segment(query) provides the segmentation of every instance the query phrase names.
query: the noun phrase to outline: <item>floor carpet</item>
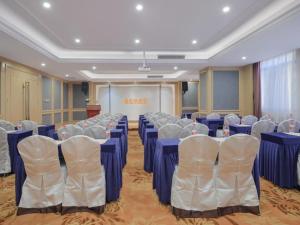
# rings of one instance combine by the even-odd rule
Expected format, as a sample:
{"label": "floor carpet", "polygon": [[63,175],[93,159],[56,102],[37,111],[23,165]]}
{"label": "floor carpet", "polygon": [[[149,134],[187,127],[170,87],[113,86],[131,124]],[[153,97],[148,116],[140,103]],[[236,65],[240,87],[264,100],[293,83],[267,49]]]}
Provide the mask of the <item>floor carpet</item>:
{"label": "floor carpet", "polygon": [[110,225],[126,224],[135,225],[186,225],[190,224],[199,225],[216,225],[220,224],[233,225],[264,225],[271,224],[273,225],[286,224],[300,225],[300,192],[297,190],[287,190],[279,188],[266,181],[261,178],[261,202],[260,200],[261,215],[257,216],[250,214],[244,214],[240,213],[222,217],[215,219],[177,219],[172,214],[169,206],[160,204],[155,193],[152,189],[152,175],[143,171],[143,147],[138,136],[136,131],[130,131],[129,136],[129,143],[128,162],[123,171],[123,187],[121,193],[121,199],[117,202],[107,204],[105,211],[101,216],[89,213],[77,213],[65,215],[51,214],[35,214],[19,216],[15,215],[16,209],[15,205],[14,186],[14,176],[5,177],[0,178],[0,224],[25,225],[103,225],[101,224]]}

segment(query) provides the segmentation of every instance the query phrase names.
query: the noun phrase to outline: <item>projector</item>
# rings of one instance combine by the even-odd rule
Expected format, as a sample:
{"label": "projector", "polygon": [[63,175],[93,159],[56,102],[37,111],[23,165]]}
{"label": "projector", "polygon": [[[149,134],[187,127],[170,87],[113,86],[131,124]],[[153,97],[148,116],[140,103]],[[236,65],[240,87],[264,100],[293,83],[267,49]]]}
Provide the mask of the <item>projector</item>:
{"label": "projector", "polygon": [[145,65],[138,67],[138,71],[145,72],[150,72],[151,70],[152,69],[148,66]]}

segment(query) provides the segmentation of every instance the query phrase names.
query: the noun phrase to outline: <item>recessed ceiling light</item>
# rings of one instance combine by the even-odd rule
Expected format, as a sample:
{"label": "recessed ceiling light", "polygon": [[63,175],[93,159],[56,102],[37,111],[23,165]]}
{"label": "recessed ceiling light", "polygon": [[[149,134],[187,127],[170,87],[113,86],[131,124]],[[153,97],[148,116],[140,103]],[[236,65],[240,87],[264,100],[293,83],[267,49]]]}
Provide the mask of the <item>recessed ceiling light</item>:
{"label": "recessed ceiling light", "polygon": [[228,6],[224,6],[222,10],[224,14],[225,13],[228,13],[230,11],[230,7]]}
{"label": "recessed ceiling light", "polygon": [[74,39],[75,43],[79,44],[81,41],[79,38],[76,38]]}
{"label": "recessed ceiling light", "polygon": [[140,39],[135,39],[134,43],[135,41],[135,44],[140,44],[141,40],[140,42]]}
{"label": "recessed ceiling light", "polygon": [[143,11],[143,5],[141,4],[137,4],[136,6],[136,10],[139,11]]}
{"label": "recessed ceiling light", "polygon": [[192,40],[192,44],[194,45],[197,44],[197,40]]}
{"label": "recessed ceiling light", "polygon": [[50,9],[51,8],[51,4],[48,2],[43,2],[43,7],[47,9]]}
{"label": "recessed ceiling light", "polygon": [[66,73],[65,77],[69,77],[71,75],[67,74]]}
{"label": "recessed ceiling light", "polygon": [[95,69],[98,67],[94,66],[92,68],[93,70],[97,70]]}
{"label": "recessed ceiling light", "polygon": [[47,65],[45,63],[41,63],[41,66],[44,67]]}
{"label": "recessed ceiling light", "polygon": [[176,66],[172,67],[175,69],[173,70],[178,70],[178,67]]}
{"label": "recessed ceiling light", "polygon": [[243,55],[242,60],[246,60],[247,58],[248,57],[244,56]]}

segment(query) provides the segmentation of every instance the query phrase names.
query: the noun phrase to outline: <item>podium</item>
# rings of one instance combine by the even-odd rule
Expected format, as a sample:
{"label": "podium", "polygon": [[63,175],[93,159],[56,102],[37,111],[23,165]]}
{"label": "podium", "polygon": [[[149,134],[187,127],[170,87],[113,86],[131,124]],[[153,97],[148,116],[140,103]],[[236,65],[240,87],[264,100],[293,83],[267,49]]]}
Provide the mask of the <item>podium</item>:
{"label": "podium", "polygon": [[86,112],[87,110],[87,117],[90,118],[95,116],[99,114],[100,114],[101,109],[101,105],[87,105]]}

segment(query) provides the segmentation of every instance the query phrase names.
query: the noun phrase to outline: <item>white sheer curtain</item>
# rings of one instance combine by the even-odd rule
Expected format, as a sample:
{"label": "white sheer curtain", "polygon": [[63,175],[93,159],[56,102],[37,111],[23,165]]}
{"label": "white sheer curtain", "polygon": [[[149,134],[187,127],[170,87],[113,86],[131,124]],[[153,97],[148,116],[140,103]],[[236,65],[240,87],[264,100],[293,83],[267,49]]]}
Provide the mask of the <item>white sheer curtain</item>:
{"label": "white sheer curtain", "polygon": [[279,122],[283,120],[288,118],[291,112],[296,119],[300,120],[300,74],[296,72],[300,70],[297,69],[297,61],[299,61],[297,55],[299,55],[297,51],[294,51],[269,60],[261,62],[261,101],[262,113],[265,114],[270,113],[276,122]]}

